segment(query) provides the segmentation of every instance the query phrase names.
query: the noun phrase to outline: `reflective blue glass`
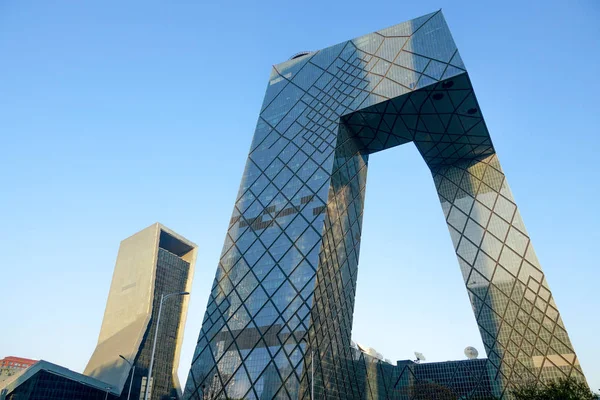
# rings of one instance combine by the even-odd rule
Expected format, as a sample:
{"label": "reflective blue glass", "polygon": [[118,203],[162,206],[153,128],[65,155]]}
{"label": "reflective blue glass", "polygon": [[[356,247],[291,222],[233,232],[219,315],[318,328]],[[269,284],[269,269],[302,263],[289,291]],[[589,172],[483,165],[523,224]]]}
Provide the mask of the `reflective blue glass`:
{"label": "reflective blue glass", "polygon": [[[273,68],[231,222],[185,391],[186,398],[310,399],[313,388],[315,398],[351,399],[356,398],[406,398],[417,390],[434,390],[421,384],[435,378],[440,385],[454,385],[455,394],[466,397],[493,394],[501,398],[509,385],[522,379],[542,380],[556,376],[570,376],[585,380],[497,157],[467,73],[441,12],[435,12],[384,30],[289,60]],[[409,142],[415,145],[431,171],[488,358],[472,362],[428,366],[394,365],[368,359],[350,343],[369,155]]]}

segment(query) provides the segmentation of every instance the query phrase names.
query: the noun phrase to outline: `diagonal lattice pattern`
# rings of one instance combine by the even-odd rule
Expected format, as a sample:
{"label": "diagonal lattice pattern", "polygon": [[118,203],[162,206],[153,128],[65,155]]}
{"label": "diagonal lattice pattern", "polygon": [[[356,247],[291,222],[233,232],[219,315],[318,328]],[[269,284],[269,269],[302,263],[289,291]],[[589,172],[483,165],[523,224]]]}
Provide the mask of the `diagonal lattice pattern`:
{"label": "diagonal lattice pattern", "polygon": [[[270,78],[220,260],[186,386],[186,399],[310,399],[312,386],[318,399],[407,398],[412,396],[388,385],[393,380],[387,371],[365,367],[350,346],[363,208],[369,154],[413,141],[432,173],[488,356],[485,367],[494,394],[502,396],[509,385],[520,380],[583,375],[501,169],[468,76],[441,12],[437,12],[276,65]],[[409,369],[412,379],[421,379]]]}

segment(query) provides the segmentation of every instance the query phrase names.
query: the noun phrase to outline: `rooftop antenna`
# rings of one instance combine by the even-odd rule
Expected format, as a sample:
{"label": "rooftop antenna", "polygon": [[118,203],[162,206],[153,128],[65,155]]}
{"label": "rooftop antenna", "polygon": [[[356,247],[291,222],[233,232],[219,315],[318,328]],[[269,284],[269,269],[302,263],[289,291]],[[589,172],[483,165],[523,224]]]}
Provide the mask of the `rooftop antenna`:
{"label": "rooftop antenna", "polygon": [[465,348],[464,351],[465,356],[469,359],[475,359],[478,357],[478,353],[477,349],[471,346],[469,346]]}
{"label": "rooftop antenna", "polygon": [[426,357],[422,353],[415,351],[414,353],[416,358],[415,362],[418,363],[420,363],[420,361],[426,361]]}

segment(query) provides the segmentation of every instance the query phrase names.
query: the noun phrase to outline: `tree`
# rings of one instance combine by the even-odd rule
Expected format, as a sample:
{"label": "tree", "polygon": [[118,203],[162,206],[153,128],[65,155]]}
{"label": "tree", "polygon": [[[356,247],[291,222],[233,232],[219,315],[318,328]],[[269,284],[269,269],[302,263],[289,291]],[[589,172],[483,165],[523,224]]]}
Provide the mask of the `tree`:
{"label": "tree", "polygon": [[510,392],[515,400],[598,400],[600,397],[592,392],[584,382],[571,378],[562,378],[547,383],[544,385],[540,385],[534,382],[526,383],[513,388]]}

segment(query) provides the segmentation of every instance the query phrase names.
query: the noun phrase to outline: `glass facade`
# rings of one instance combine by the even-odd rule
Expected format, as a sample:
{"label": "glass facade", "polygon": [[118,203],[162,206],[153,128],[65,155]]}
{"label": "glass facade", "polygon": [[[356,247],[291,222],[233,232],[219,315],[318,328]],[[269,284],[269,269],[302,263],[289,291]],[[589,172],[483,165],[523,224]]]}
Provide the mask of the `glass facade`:
{"label": "glass facade", "polygon": [[110,388],[103,390],[96,387],[90,386],[73,379],[43,370],[41,370],[14,390],[7,394],[6,400],[80,400],[84,399],[89,400],[111,400],[116,399],[113,393],[108,392]]}
{"label": "glass facade", "polygon": [[[8,399],[97,399],[114,398],[127,399],[131,382],[131,399],[143,399],[155,335],[161,295],[190,292],[196,254],[196,245],[188,241],[162,225],[155,223],[121,242],[98,343],[83,375],[42,360],[22,372],[19,376],[0,384],[0,400],[6,395]],[[189,296],[172,296],[163,302],[154,357],[150,400],[168,400],[181,398],[181,389],[177,375],[177,371]],[[131,365],[124,360],[129,360],[135,367],[135,373],[133,377]],[[20,365],[28,360],[15,358]]]}
{"label": "glass facade", "polygon": [[[156,322],[161,298],[161,294],[175,293],[185,291],[189,274],[190,263],[183,260],[178,256],[164,249],[159,247],[151,321],[141,344],[139,353],[135,363],[135,375],[131,392],[131,399],[143,398],[156,328]],[[183,296],[174,296],[163,303],[158,334],[159,339],[157,343],[152,374],[151,400],[167,400],[179,398],[173,376],[173,364],[176,357],[176,349],[178,330],[183,328],[180,324],[180,318],[182,311]],[[120,398],[127,400],[130,376],[125,385]]]}
{"label": "glass facade", "polygon": [[356,371],[359,391],[358,398],[379,399],[411,399],[493,399],[492,380],[488,372],[487,359],[481,359],[428,363],[418,363],[408,360],[398,361],[396,366],[382,360],[372,357],[357,349],[353,349],[355,362],[353,366]]}
{"label": "glass facade", "polygon": [[584,377],[498,160],[466,70],[440,11],[374,33],[295,58],[273,67],[254,136],[185,389],[185,399],[310,399],[313,385],[315,398],[349,399],[380,398],[366,389],[364,373],[359,370],[350,344],[368,162],[370,154],[406,143],[414,143],[431,171],[488,357],[484,362],[494,395],[502,397],[510,384],[526,379],[538,380],[554,376]]}

